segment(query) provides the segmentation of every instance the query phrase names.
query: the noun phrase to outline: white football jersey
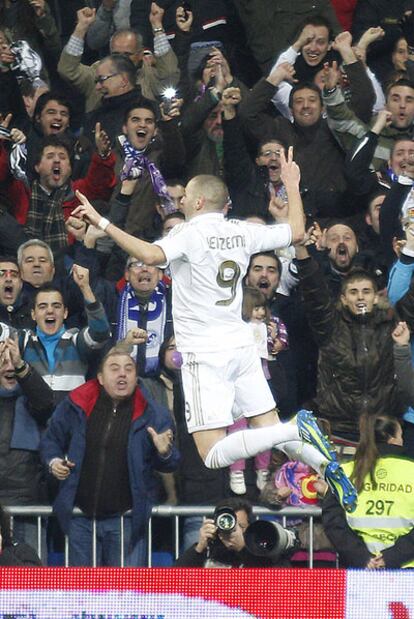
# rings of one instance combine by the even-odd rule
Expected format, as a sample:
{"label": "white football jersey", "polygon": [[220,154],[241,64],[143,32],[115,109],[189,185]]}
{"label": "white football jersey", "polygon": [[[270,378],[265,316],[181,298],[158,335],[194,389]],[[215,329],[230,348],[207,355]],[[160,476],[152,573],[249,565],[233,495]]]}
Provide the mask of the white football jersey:
{"label": "white football jersey", "polygon": [[173,316],[177,348],[183,352],[212,352],[253,344],[252,332],[241,317],[242,299],[242,281],[247,269],[251,255],[260,251],[266,251],[288,246],[291,241],[291,227],[287,224],[268,226],[236,220],[226,220],[222,213],[205,213],[173,228],[168,236],[156,242],[163,250],[171,269],[173,298]]}

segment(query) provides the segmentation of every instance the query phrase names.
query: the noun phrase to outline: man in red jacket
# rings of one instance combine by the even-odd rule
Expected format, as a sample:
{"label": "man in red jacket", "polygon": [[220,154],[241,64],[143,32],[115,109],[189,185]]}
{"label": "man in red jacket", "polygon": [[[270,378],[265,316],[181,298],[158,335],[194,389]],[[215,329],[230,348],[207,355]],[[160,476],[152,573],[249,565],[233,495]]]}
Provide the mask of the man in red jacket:
{"label": "man in red jacket", "polygon": [[[9,252],[15,252],[20,244],[29,238],[39,238],[48,243],[54,253],[63,248],[70,242],[65,227],[65,222],[79,202],[75,194],[76,190],[84,192],[90,200],[100,199],[109,201],[115,182],[114,159],[107,136],[98,122],[95,129],[96,152],[93,154],[86,177],[71,182],[72,167],[70,158],[71,153],[68,145],[62,137],[50,136],[45,139],[35,163],[35,167],[38,177],[28,189],[22,181],[14,180],[14,185],[21,185],[20,200],[18,207],[19,217],[14,218],[4,212],[0,219],[0,245]],[[3,148],[0,152],[0,170],[4,159],[8,156]],[[25,226],[24,231],[18,221]]]}

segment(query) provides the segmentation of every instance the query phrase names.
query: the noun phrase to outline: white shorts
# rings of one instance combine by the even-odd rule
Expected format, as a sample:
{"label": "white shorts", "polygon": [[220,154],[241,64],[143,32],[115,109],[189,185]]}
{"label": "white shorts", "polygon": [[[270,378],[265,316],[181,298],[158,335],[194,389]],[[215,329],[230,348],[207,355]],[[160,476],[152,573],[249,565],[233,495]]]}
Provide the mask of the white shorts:
{"label": "white shorts", "polygon": [[182,353],[183,364],[181,369],[185,399],[185,414],[189,433],[197,431],[227,427],[233,424],[235,419],[241,415],[245,417],[253,417],[267,412],[275,408],[275,402],[268,386],[256,348],[255,345],[214,353]]}

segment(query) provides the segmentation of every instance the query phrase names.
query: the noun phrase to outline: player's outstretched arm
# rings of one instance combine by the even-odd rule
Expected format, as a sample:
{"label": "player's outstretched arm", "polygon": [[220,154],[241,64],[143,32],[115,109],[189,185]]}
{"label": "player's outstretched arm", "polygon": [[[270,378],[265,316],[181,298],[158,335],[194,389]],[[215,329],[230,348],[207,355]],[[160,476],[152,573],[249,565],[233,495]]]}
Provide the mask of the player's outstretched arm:
{"label": "player's outstretched arm", "polygon": [[288,214],[288,223],[290,224],[292,232],[292,245],[303,240],[305,233],[305,219],[302,200],[299,189],[300,177],[300,171],[299,167],[293,160],[293,148],[289,146],[287,159],[282,148],[281,151],[281,179],[284,184],[287,194],[289,207]]}
{"label": "player's outstretched arm", "polygon": [[74,216],[85,219],[88,223],[101,229],[117,243],[125,252],[148,265],[163,265],[166,261],[166,257],[163,251],[159,246],[149,243],[131,235],[122,230],[104,218],[95,210],[86,197],[77,190],[76,195],[81,204],[71,213]]}

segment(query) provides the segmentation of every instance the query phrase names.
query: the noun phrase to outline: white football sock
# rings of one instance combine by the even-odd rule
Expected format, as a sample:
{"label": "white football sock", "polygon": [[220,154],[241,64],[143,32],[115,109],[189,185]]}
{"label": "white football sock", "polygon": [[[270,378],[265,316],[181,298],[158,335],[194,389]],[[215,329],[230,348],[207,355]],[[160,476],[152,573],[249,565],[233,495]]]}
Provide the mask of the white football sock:
{"label": "white football sock", "polygon": [[238,460],[252,457],[273,447],[283,449],[287,442],[294,441],[296,444],[301,441],[296,423],[277,423],[270,426],[255,428],[251,428],[235,432],[219,440],[210,450],[205,459],[205,463],[208,468],[215,469],[226,467]]}
{"label": "white football sock", "polygon": [[298,460],[308,465],[316,471],[324,475],[327,462],[328,462],[325,456],[321,453],[312,445],[305,441],[299,440],[301,441],[291,441],[283,445],[281,444],[276,447],[285,453],[290,460]]}

